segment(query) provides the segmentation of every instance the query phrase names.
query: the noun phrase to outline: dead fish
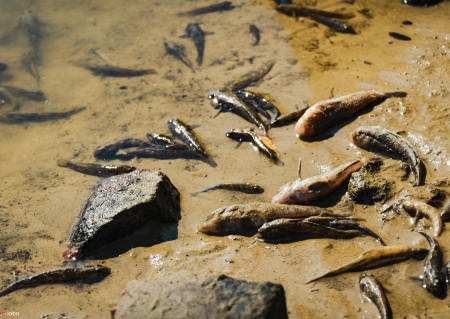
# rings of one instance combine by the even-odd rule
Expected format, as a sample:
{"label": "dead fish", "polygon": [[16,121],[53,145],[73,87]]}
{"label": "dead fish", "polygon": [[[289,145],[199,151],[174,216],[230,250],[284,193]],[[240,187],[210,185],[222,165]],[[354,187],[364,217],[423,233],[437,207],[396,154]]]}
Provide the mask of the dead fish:
{"label": "dead fish", "polygon": [[205,33],[197,23],[189,23],[186,28],[186,35],[181,37],[190,37],[192,41],[193,41],[197,51],[197,57],[196,61],[199,66],[201,66],[203,62],[204,51],[205,43]]}
{"label": "dead fish", "polygon": [[358,34],[356,32],[351,25],[335,20],[322,16],[312,14],[308,16],[310,17],[309,18],[315,21],[325,25],[341,33],[356,34]]}
{"label": "dead fish", "polygon": [[204,233],[215,233],[242,232],[251,231],[261,227],[264,223],[281,218],[301,218],[318,215],[344,217],[349,215],[334,214],[332,210],[311,206],[289,205],[265,203],[252,203],[250,204],[234,205],[217,209],[212,212],[202,221],[197,226],[197,230]]}
{"label": "dead fish", "polygon": [[190,147],[189,146],[185,144],[181,144],[171,137],[166,135],[154,132],[151,132],[147,133],[147,138],[151,144],[162,146],[164,146],[167,148],[171,148],[181,150],[186,150]]}
{"label": "dead fish", "polygon": [[48,271],[26,277],[15,281],[3,290],[0,293],[0,297],[8,294],[13,291],[23,288],[48,284],[61,283],[71,281],[78,281],[104,277],[110,275],[110,268],[100,265],[94,265],[96,266],[75,267],[65,268]]}
{"label": "dead fish", "polygon": [[223,189],[227,190],[243,192],[243,193],[256,194],[263,193],[265,188],[261,185],[252,183],[220,183],[215,185],[214,185],[200,191],[191,193],[192,196],[195,196],[201,193],[211,191],[209,190]]}
{"label": "dead fish", "polygon": [[306,220],[280,218],[266,223],[259,228],[257,236],[266,239],[279,239],[294,236],[311,236],[325,238],[353,238],[361,234],[356,230],[341,230],[310,222]]}
{"label": "dead fish", "polygon": [[360,291],[363,298],[375,304],[379,311],[381,319],[391,319],[393,318],[391,309],[388,301],[381,285],[378,281],[373,275],[369,274],[361,274],[359,281]]}
{"label": "dead fish", "polygon": [[333,125],[352,115],[367,106],[382,102],[391,97],[405,97],[406,93],[402,92],[386,93],[375,91],[364,91],[316,103],[315,105],[309,108],[299,120],[295,127],[295,132],[302,137],[312,137],[331,127]]}
{"label": "dead fish", "polygon": [[41,38],[41,24],[37,16],[33,14],[31,10],[24,10],[21,14],[19,21],[19,25],[22,31],[29,41],[30,46],[32,46],[36,54],[37,52]]}
{"label": "dead fish", "polygon": [[194,74],[196,70],[194,70],[191,62],[186,55],[183,48],[173,42],[167,41],[165,41],[164,44],[165,49],[167,53],[172,55],[182,62],[191,69]]}
{"label": "dead fish", "polygon": [[253,105],[246,103],[234,94],[230,92],[222,90],[218,90],[216,91],[212,91],[208,93],[208,98],[211,104],[215,109],[219,109],[219,113],[224,109],[232,112],[238,115],[263,130],[265,135],[268,135],[268,129],[266,124],[260,118],[256,109]]}
{"label": "dead fish", "polygon": [[250,32],[254,35],[255,39],[255,43],[254,41],[253,46],[255,46],[259,44],[260,40],[260,31],[254,24],[250,24],[249,27]]}
{"label": "dead fish", "polygon": [[46,101],[47,99],[44,93],[40,90],[35,91],[33,90],[28,90],[16,87],[10,86],[6,86],[2,85],[1,87],[3,88],[13,95],[17,97],[25,98],[26,99],[41,102]]}
{"label": "dead fish", "polygon": [[288,124],[301,118],[308,108],[308,105],[304,105],[302,108],[296,111],[283,115],[280,116],[272,122],[270,126],[272,127],[281,126]]}
{"label": "dead fish", "polygon": [[322,225],[340,230],[358,230],[361,234],[370,236],[372,237],[383,246],[387,246],[382,239],[370,229],[358,223],[351,219],[342,218],[326,217],[320,217],[314,216],[306,219],[306,221]]}
{"label": "dead fish", "polygon": [[372,151],[392,154],[400,157],[402,161],[408,163],[415,176],[414,186],[419,186],[425,184],[425,173],[423,164],[412,144],[402,137],[400,135],[378,126],[365,126],[357,128],[351,135],[350,138],[353,143],[359,147]]}
{"label": "dead fish", "polygon": [[328,172],[302,180],[299,178],[295,181],[288,183],[280,188],[277,193],[272,199],[272,203],[287,204],[304,204],[324,197],[336,189],[347,180],[350,174],[358,170],[364,164],[362,160],[357,160],[342,165]]}
{"label": "dead fish", "polygon": [[123,174],[131,172],[137,169],[137,168],[133,166],[123,165],[107,164],[103,165],[102,164],[82,163],[74,163],[64,159],[57,159],[57,165],[62,167],[66,167],[78,172],[86,174],[91,175],[102,177],[110,177],[110,176]]}
{"label": "dead fish", "polygon": [[402,41],[410,41],[411,39],[411,38],[402,34],[400,34],[396,32],[390,32],[389,35],[394,38]]}
{"label": "dead fish", "polygon": [[248,73],[242,76],[237,79],[232,81],[225,86],[231,91],[233,91],[245,88],[253,83],[258,81],[268,74],[276,62],[273,60],[270,61],[264,64],[258,69],[254,71]]}
{"label": "dead fish", "polygon": [[234,7],[230,1],[226,1],[215,4],[208,6],[199,8],[186,12],[176,14],[179,16],[195,16],[214,12],[223,11],[227,11],[233,9]]}
{"label": "dead fish", "polygon": [[276,10],[280,12],[289,16],[300,17],[309,17],[312,15],[322,16],[325,17],[343,19],[348,19],[354,17],[355,15],[354,13],[350,12],[341,13],[325,11],[313,8],[298,6],[300,5],[288,4],[284,4],[276,6]]}
{"label": "dead fish", "polygon": [[35,122],[40,122],[60,119],[67,118],[86,109],[86,107],[79,107],[69,111],[61,112],[42,112],[38,113],[30,112],[29,113],[23,112],[11,112],[7,114],[7,118],[9,121],[9,123]]}
{"label": "dead fish", "polygon": [[240,142],[245,141],[252,142],[259,150],[262,153],[266,156],[277,165],[281,166],[285,164],[279,159],[279,152],[275,148],[271,140],[267,136],[253,132],[251,129],[231,129],[225,133],[227,137],[240,141]]}
{"label": "dead fish", "polygon": [[364,252],[354,260],[327,272],[326,273],[308,280],[306,283],[310,283],[324,277],[340,274],[347,271],[360,270],[368,268],[377,267],[387,264],[401,262],[411,258],[416,258],[420,259],[425,257],[428,252],[428,249],[399,245],[394,246],[388,246]]}
{"label": "dead fish", "polygon": [[433,207],[421,202],[412,200],[403,201],[402,206],[407,212],[415,214],[414,225],[422,215],[423,216],[431,221],[433,228],[435,237],[439,236],[443,228],[443,224],[442,219],[438,210]]}
{"label": "dead fish", "polygon": [[87,67],[93,74],[97,76],[120,77],[128,77],[141,76],[149,74],[157,74],[156,70],[152,69],[137,69],[139,70],[116,67],[107,65],[95,65]]}
{"label": "dead fish", "polygon": [[[276,121],[280,114],[278,108],[270,101],[260,94],[254,92],[243,90],[239,90],[235,92],[236,96],[242,99],[247,100],[253,103],[256,108],[268,119],[267,123],[270,127],[274,121]],[[267,112],[263,112],[262,110],[269,110],[272,115],[270,118],[267,114]]]}
{"label": "dead fish", "polygon": [[192,128],[187,124],[181,120],[177,118],[170,118],[168,121],[169,130],[171,131],[173,135],[182,141],[187,145],[188,145],[189,149],[193,151],[203,158],[206,162],[210,164],[211,166],[216,167],[217,165],[210,155],[207,151],[205,146],[202,145]]}
{"label": "dead fish", "polygon": [[424,262],[424,266],[423,273],[420,278],[422,281],[423,288],[425,288],[433,295],[439,298],[441,298],[445,295],[446,291],[445,282],[445,277],[442,272],[443,264],[443,255],[440,246],[431,236],[424,232],[417,231],[426,238],[430,248],[429,252]]}
{"label": "dead fish", "polygon": [[100,159],[113,158],[119,150],[124,149],[135,147],[147,147],[152,146],[147,142],[139,139],[133,138],[123,138],[121,139],[113,140],[100,145],[95,149],[94,153],[94,157]]}

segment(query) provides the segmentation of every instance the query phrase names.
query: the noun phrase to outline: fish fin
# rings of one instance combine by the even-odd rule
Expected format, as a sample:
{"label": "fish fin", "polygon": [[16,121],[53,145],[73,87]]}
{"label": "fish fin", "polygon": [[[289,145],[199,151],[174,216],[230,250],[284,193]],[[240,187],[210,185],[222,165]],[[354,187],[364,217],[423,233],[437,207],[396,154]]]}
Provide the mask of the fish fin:
{"label": "fish fin", "polygon": [[407,97],[407,92],[403,92],[399,91],[400,92],[389,92],[385,93],[385,94],[387,98],[396,97]]}
{"label": "fish fin", "polygon": [[215,116],[212,117],[215,118],[221,113],[222,109],[222,107],[220,107],[219,110]]}
{"label": "fish fin", "polygon": [[270,148],[277,156],[280,156],[279,152],[276,150],[274,146],[272,140],[271,142],[270,138],[265,135],[261,134],[258,134],[259,137],[266,147]]}
{"label": "fish fin", "polygon": [[194,197],[203,192],[204,191],[196,191],[198,192],[193,192],[189,194],[193,197]]}
{"label": "fish fin", "polygon": [[207,31],[203,31],[203,34],[206,35],[212,35],[216,33],[208,31]]}
{"label": "fish fin", "polygon": [[236,149],[240,147],[243,143],[243,141],[239,141],[236,147],[235,146]]}
{"label": "fish fin", "polygon": [[284,162],[283,162],[278,158],[277,157],[274,161],[277,166],[284,166]]}
{"label": "fish fin", "polygon": [[57,161],[57,165],[61,167],[67,167],[69,162],[70,161],[68,161],[64,159],[58,159]]}
{"label": "fish fin", "polygon": [[189,38],[189,35],[185,34],[181,36],[178,37],[181,38]]}
{"label": "fish fin", "polygon": [[301,180],[301,158],[299,158],[298,170],[297,174],[298,176],[298,180]]}

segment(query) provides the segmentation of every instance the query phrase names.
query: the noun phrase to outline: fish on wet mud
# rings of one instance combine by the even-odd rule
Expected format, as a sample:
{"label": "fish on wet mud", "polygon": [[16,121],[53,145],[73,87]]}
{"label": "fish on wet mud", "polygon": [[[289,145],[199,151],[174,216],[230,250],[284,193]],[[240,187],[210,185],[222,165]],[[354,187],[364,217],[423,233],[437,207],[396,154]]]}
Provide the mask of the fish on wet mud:
{"label": "fish on wet mud", "polygon": [[249,122],[255,125],[263,131],[265,135],[268,135],[268,128],[266,124],[262,121],[255,107],[251,104],[247,103],[232,93],[224,90],[216,90],[208,93],[208,98],[211,104],[215,109],[219,109],[219,113],[223,110],[227,110],[236,114],[243,118]]}
{"label": "fish on wet mud", "polygon": [[146,136],[150,143],[156,145],[160,146],[164,146],[167,148],[169,148],[181,150],[186,150],[190,147],[188,145],[179,143],[173,138],[167,135],[154,132],[148,132]]}
{"label": "fish on wet mud", "polygon": [[[248,101],[254,105],[258,110],[262,114],[268,119],[267,125],[271,126],[275,120],[276,121],[280,114],[280,112],[276,106],[266,98],[262,95],[255,92],[248,91],[244,90],[235,90],[235,95],[240,98],[247,102]],[[271,114],[270,118],[266,111],[267,109]]]}
{"label": "fish on wet mud", "polygon": [[203,62],[204,51],[205,45],[205,33],[199,25],[200,24],[194,23],[189,23],[186,28],[185,31],[186,31],[186,35],[180,37],[189,37],[193,41],[197,51],[197,57],[196,61],[199,67],[200,66],[201,66]]}
{"label": "fish on wet mud", "polygon": [[202,158],[209,164],[213,167],[216,167],[217,165],[209,153],[204,145],[200,141],[198,137],[190,126],[186,123],[180,119],[176,118],[170,118],[168,121],[168,126],[173,135],[182,141],[187,145],[188,145],[189,149],[196,153]]}
{"label": "fish on wet mud", "polygon": [[243,232],[253,231],[261,227],[264,223],[281,218],[303,218],[311,216],[329,216],[344,217],[349,215],[335,214],[332,210],[313,206],[288,205],[267,203],[251,203],[246,204],[227,206],[219,208],[210,213],[206,218],[197,225],[197,230],[204,233],[212,234],[216,233]]}
{"label": "fish on wet mud", "polygon": [[215,12],[233,10],[231,9],[235,8],[230,1],[226,1],[215,4],[214,4],[207,6],[198,8],[187,12],[179,13],[176,15],[181,16],[194,16]]}
{"label": "fish on wet mud", "polygon": [[254,24],[250,24],[249,27],[250,33],[252,33],[255,38],[255,43],[254,41],[253,46],[259,45],[260,39],[260,31]]}
{"label": "fish on wet mud", "polygon": [[147,142],[139,139],[133,138],[124,138],[120,139],[109,141],[98,146],[94,151],[94,157],[98,159],[103,159],[110,158],[114,157],[119,150],[136,147],[147,147],[152,146]]}
{"label": "fish on wet mud", "polygon": [[86,109],[86,107],[78,107],[80,108],[75,108],[69,111],[57,112],[13,112],[7,113],[6,117],[8,117],[3,121],[6,123],[12,123],[35,122],[39,122],[48,121],[67,118],[82,111]]}
{"label": "fish on wet mud", "polygon": [[401,262],[411,258],[422,259],[427,255],[428,249],[417,247],[413,247],[401,245],[396,245],[392,246],[388,246],[367,251],[363,253],[355,259],[323,274],[309,280],[305,283],[310,283],[327,276],[332,276],[340,274],[344,272],[351,271],[362,270],[367,268],[378,267],[388,264]]}
{"label": "fish on wet mud", "polygon": [[355,14],[351,12],[340,13],[321,10],[313,8],[305,7],[293,4],[283,4],[276,6],[276,10],[281,13],[285,14],[289,16],[298,17],[309,17],[313,15],[332,18],[345,19],[349,19],[355,17]]}
{"label": "fish on wet mud", "polygon": [[19,20],[19,25],[23,33],[28,39],[30,47],[31,45],[36,54],[41,40],[41,24],[37,16],[30,10],[24,10],[21,14]]}
{"label": "fish on wet mud", "polygon": [[176,58],[182,62],[191,69],[194,74],[196,70],[194,70],[191,62],[186,55],[183,48],[175,43],[169,41],[165,41],[164,44],[165,49],[167,54],[173,55]]}
{"label": "fish on wet mud", "polygon": [[342,230],[329,227],[300,219],[294,219],[280,218],[266,223],[259,228],[257,236],[260,238],[269,239],[278,239],[301,236],[325,238],[339,238],[344,239],[353,238],[357,236],[360,236],[361,232],[357,230]]}
{"label": "fish on wet mud", "polygon": [[213,190],[222,189],[234,191],[237,191],[250,194],[259,194],[264,192],[264,187],[261,185],[253,183],[221,183],[214,185],[200,191],[191,193],[192,196],[195,196],[201,193],[206,192]]}
{"label": "fish on wet mud", "polygon": [[8,294],[16,290],[36,286],[59,283],[63,283],[71,281],[79,281],[105,277],[110,274],[110,268],[100,265],[92,265],[94,266],[72,267],[64,268],[48,271],[33,275],[14,281],[10,285],[0,292],[0,297]]}
{"label": "fish on wet mud", "polygon": [[[145,147],[136,147],[128,148],[123,150],[124,154],[121,154],[123,158],[127,159],[134,158],[144,158],[167,159],[176,159],[180,158],[189,159],[198,159],[205,160],[209,163],[209,159],[207,159],[202,155],[196,152],[188,147],[170,147],[158,145],[153,145]],[[185,145],[180,144],[181,146],[185,146]]]}
{"label": "fish on wet mud", "polygon": [[379,126],[362,126],[351,133],[350,140],[357,146],[372,151],[384,153],[400,157],[400,159],[408,164],[413,172],[415,179],[414,186],[424,185],[425,181],[425,171],[424,166],[420,159],[418,154],[411,143],[404,138],[397,134]]}
{"label": "fish on wet mud", "polygon": [[402,34],[395,32],[390,32],[389,35],[394,38],[398,40],[405,41],[410,41],[411,39],[411,38]]}
{"label": "fish on wet mud", "polygon": [[353,27],[351,25],[335,20],[322,16],[312,14],[308,17],[313,20],[329,27],[337,31],[337,32],[351,34],[357,34]]}
{"label": "fish on wet mud", "polygon": [[431,221],[433,230],[433,234],[435,237],[439,236],[443,229],[443,222],[439,211],[433,207],[422,202],[417,201],[413,200],[407,200],[402,202],[402,207],[409,213],[415,215],[414,220],[414,224],[416,224],[419,218],[422,216]]}
{"label": "fish on wet mud", "polygon": [[110,176],[123,174],[131,172],[137,169],[136,167],[127,165],[107,164],[80,163],[74,163],[64,159],[57,159],[57,165],[61,167],[66,167],[78,172],[86,174],[91,175],[102,177],[110,177]]}
{"label": "fish on wet mud", "polygon": [[405,97],[406,93],[402,92],[386,93],[373,90],[375,91],[364,91],[316,103],[316,104],[308,109],[299,120],[295,127],[295,132],[301,137],[312,137],[330,128],[334,125],[351,116],[355,113],[368,106],[380,103],[391,97]]}
{"label": "fish on wet mud", "polygon": [[332,170],[319,175],[308,178],[304,180],[298,179],[292,182],[290,182],[281,187],[273,198],[271,203],[288,204],[305,204],[324,197],[332,192],[345,182],[352,173],[360,169],[364,162],[360,160],[356,160],[342,165]]}
{"label": "fish on wet mud", "polygon": [[41,102],[46,101],[47,99],[44,93],[40,90],[28,90],[16,87],[3,85],[0,88],[4,88],[6,90],[11,94],[17,97],[23,98],[29,100]]}
{"label": "fish on wet mud", "polygon": [[232,91],[243,89],[244,89],[253,83],[254,83],[260,80],[270,72],[276,62],[277,61],[271,60],[262,65],[261,67],[256,70],[250,72],[240,77],[239,78],[228,83],[225,87]]}
{"label": "fish on wet mud", "polygon": [[443,255],[440,247],[433,237],[428,234],[424,232],[418,231],[419,234],[423,235],[426,239],[430,247],[429,252],[424,261],[423,272],[420,278],[422,281],[422,286],[427,289],[430,293],[436,297],[441,298],[445,296],[446,292],[445,277],[442,271],[443,267]]}
{"label": "fish on wet mud", "polygon": [[392,312],[389,303],[384,292],[383,288],[377,279],[373,275],[369,274],[362,274],[359,280],[359,284],[361,296],[365,299],[375,304],[379,312],[382,319],[393,319]]}
{"label": "fish on wet mud", "polygon": [[300,118],[301,118],[308,108],[308,105],[304,105],[304,106],[299,109],[299,110],[286,114],[280,116],[272,122],[270,126],[273,127],[281,126],[286,125],[298,120]]}
{"label": "fish on wet mud", "polygon": [[141,76],[151,74],[155,74],[157,73],[155,69],[131,69],[118,67],[107,65],[93,65],[86,68],[91,71],[94,75],[98,76],[117,77],[128,77]]}

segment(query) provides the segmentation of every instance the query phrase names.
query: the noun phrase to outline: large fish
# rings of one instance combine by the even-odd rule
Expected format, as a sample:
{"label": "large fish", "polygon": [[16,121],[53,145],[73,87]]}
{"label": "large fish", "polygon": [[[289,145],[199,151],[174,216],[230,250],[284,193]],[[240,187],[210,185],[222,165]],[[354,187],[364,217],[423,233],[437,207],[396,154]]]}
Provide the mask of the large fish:
{"label": "large fish", "polygon": [[409,213],[415,214],[414,225],[422,215],[423,216],[431,221],[433,228],[434,232],[434,236],[439,236],[443,228],[443,224],[440,212],[433,207],[424,203],[417,201],[411,200],[407,200],[402,202],[402,207]]}
{"label": "large fish", "polygon": [[391,309],[388,301],[381,285],[378,281],[373,275],[369,274],[362,274],[360,277],[359,283],[361,295],[362,297],[375,304],[379,311],[381,319],[391,319],[393,318]]}

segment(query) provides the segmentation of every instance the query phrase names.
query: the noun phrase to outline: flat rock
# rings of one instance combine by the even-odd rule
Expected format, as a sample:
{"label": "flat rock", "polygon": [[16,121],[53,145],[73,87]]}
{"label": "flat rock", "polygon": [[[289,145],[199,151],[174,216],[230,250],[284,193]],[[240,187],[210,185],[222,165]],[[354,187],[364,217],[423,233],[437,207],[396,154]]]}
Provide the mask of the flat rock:
{"label": "flat rock", "polygon": [[97,183],[88,196],[82,208],[78,222],[71,236],[69,247],[63,254],[66,260],[71,260],[79,258],[100,247],[132,233],[146,223],[152,220],[163,222],[175,222],[181,219],[180,208],[180,195],[167,176],[163,172],[140,169],[127,174],[112,176]]}
{"label": "flat rock", "polygon": [[244,318],[248,319],[255,318],[277,318],[281,319],[288,318],[285,295],[282,285],[267,282],[253,283],[234,279],[223,275],[204,278],[195,277],[168,279],[163,278],[147,282],[134,280],[128,283],[118,303],[111,311],[113,319],[176,318],[206,318],[210,319],[221,318]]}

